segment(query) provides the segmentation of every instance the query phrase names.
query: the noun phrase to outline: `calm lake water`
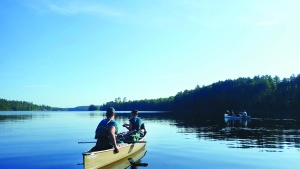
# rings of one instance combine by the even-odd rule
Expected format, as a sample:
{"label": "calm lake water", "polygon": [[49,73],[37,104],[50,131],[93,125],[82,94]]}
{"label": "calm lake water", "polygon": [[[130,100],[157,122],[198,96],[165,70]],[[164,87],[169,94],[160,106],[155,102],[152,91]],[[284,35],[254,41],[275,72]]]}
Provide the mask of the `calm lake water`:
{"label": "calm lake water", "polygon": [[[295,120],[257,119],[254,118],[249,121],[225,121],[221,113],[219,119],[204,120],[193,117],[186,118],[180,117],[166,113],[142,112],[139,114],[146,126],[148,133],[146,149],[147,153],[141,160],[142,163],[148,163],[148,167],[137,167],[152,169],[164,168],[173,169],[192,169],[196,168],[215,169],[230,169],[234,168],[253,169],[295,169],[300,167],[300,121]],[[96,141],[93,139],[95,129],[99,122],[103,117],[103,112],[0,112],[0,168],[8,169],[11,168],[34,168],[43,169],[50,168],[81,169],[84,167],[78,164],[82,163],[82,153],[92,147],[94,144],[78,144],[79,141]],[[124,123],[128,123],[129,113],[118,113],[116,119],[119,124],[119,132],[125,131],[125,128],[120,126]],[[117,164],[114,168],[119,168]]]}

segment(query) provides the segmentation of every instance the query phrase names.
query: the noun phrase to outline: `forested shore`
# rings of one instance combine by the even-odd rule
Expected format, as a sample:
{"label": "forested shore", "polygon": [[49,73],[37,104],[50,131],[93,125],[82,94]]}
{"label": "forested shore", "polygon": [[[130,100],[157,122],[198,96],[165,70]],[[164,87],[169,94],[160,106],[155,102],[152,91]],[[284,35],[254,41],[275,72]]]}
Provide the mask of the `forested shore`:
{"label": "forested shore", "polygon": [[220,81],[207,86],[196,86],[195,89],[179,92],[174,96],[168,98],[150,99],[123,102],[121,101],[112,101],[100,106],[100,110],[104,110],[108,107],[112,106],[119,110],[128,110],[135,109],[152,111],[153,110],[169,111],[185,113],[190,112],[195,116],[212,117],[216,117],[224,114],[226,110],[232,110],[238,113],[245,110],[255,117],[286,118],[300,118],[300,74],[296,76],[294,74],[289,78],[285,78],[281,80],[278,76],[272,77],[268,75],[260,76],[256,76],[252,78],[240,78],[233,80]]}
{"label": "forested shore", "polygon": [[[22,101],[11,100],[1,99],[0,97],[0,111],[89,111],[89,106],[79,106],[72,108],[63,108],[53,107],[45,105],[40,105],[34,104],[30,102]],[[97,110],[96,108],[95,110]]]}
{"label": "forested shore", "polygon": [[[128,111],[135,109],[146,111],[169,111],[181,113],[191,113],[195,116],[212,117],[218,117],[224,114],[226,110],[232,110],[237,113],[245,110],[253,117],[287,118],[300,118],[300,74],[296,76],[294,74],[288,78],[280,79],[278,76],[272,77],[268,75],[260,76],[256,76],[252,78],[240,78],[233,80],[229,79],[224,81],[220,81],[206,86],[201,87],[197,85],[195,89],[178,92],[175,96],[171,96],[167,98],[149,99],[130,101],[118,99],[114,101],[108,102],[100,106],[100,110],[105,110],[109,107],[114,107],[119,111]],[[4,99],[0,99],[0,111],[33,111],[31,110],[42,111],[44,110],[49,111],[89,111],[91,106],[81,106],[73,108],[58,108],[42,105],[37,105],[32,103],[21,101],[9,101]]]}
{"label": "forested shore", "polygon": [[37,105],[29,102],[23,101],[19,101],[11,100],[1,99],[0,97],[0,111],[49,111],[53,110],[53,108],[49,106],[43,105]]}

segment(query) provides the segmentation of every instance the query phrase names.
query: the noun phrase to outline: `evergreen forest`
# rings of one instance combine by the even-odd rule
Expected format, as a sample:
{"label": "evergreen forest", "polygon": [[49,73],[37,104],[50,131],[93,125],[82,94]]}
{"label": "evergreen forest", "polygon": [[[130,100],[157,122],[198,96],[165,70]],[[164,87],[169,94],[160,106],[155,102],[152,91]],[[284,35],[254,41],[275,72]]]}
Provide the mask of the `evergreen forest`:
{"label": "evergreen forest", "polygon": [[252,78],[240,78],[233,80],[229,79],[224,81],[221,81],[205,86],[200,87],[198,84],[193,90],[186,90],[178,92],[175,96],[171,96],[167,98],[149,99],[130,101],[125,98],[122,100],[119,98],[99,106],[92,105],[88,106],[81,106],[73,108],[58,108],[42,105],[37,105],[32,103],[21,101],[9,101],[4,99],[0,99],[0,111],[88,111],[99,110],[104,111],[109,107],[113,107],[118,111],[129,111],[133,109],[136,109],[144,111],[170,111],[175,113],[188,114],[195,116],[212,118],[222,116],[227,110],[236,112],[236,114],[245,110],[253,117],[278,118],[300,118],[300,74],[296,76],[294,74],[288,78],[281,79],[277,76],[273,77],[269,75],[259,76],[255,76]]}
{"label": "evergreen forest", "polygon": [[50,111],[54,109],[56,109],[49,106],[41,105],[37,105],[29,102],[21,101],[10,101],[5,99],[1,99],[0,97],[0,111]]}
{"label": "evergreen forest", "polygon": [[280,118],[300,118],[300,74],[296,76],[293,75],[288,78],[280,79],[278,76],[272,77],[270,75],[258,76],[251,78],[240,78],[233,80],[220,81],[207,86],[196,86],[195,89],[179,92],[174,96],[166,98],[152,99],[148,99],[133,101],[112,101],[100,106],[100,110],[105,110],[109,107],[115,107],[116,110],[128,110],[135,109],[147,111],[168,111],[184,113],[191,113],[195,116],[212,117],[222,116],[228,110],[232,110],[237,113],[241,112],[244,110],[253,117]]}

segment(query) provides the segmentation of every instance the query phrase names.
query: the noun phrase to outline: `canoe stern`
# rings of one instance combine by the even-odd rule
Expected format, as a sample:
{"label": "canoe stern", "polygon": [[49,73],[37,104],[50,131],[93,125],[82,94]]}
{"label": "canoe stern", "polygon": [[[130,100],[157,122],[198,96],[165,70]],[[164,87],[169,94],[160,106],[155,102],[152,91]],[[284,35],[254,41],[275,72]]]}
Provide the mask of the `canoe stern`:
{"label": "canoe stern", "polygon": [[[146,143],[135,143],[131,144],[123,143],[120,145],[119,153],[114,153],[113,149],[104,150],[102,151],[90,152],[86,152],[82,153],[83,157],[84,168],[87,169],[94,169],[102,167],[112,163],[128,156],[136,152],[145,146]],[[143,141],[145,141],[145,139],[140,140]]]}

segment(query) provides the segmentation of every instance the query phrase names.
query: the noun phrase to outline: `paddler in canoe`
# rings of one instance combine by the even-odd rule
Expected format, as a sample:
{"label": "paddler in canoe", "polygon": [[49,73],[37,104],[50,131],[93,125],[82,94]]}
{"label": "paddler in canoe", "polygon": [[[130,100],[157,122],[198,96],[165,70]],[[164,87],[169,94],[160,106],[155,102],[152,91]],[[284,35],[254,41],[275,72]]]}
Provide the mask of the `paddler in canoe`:
{"label": "paddler in canoe", "polygon": [[122,136],[125,137],[124,143],[126,140],[131,141],[138,141],[139,138],[144,136],[146,133],[145,127],[141,120],[138,116],[138,110],[132,110],[131,113],[132,118],[129,119],[129,124],[123,124],[123,127],[126,127],[129,131],[121,133]]}
{"label": "paddler in canoe", "polygon": [[118,131],[118,125],[114,119],[116,115],[116,112],[114,108],[112,107],[111,107],[107,109],[106,114],[106,119],[103,119],[98,125],[95,132],[95,139],[97,139],[96,146],[92,148],[91,152],[92,151],[99,151],[114,148],[114,152],[117,153],[119,152],[119,146],[117,143],[116,135]]}

